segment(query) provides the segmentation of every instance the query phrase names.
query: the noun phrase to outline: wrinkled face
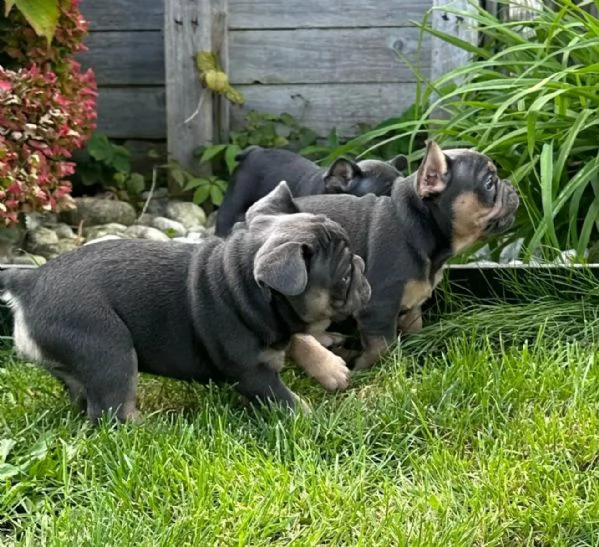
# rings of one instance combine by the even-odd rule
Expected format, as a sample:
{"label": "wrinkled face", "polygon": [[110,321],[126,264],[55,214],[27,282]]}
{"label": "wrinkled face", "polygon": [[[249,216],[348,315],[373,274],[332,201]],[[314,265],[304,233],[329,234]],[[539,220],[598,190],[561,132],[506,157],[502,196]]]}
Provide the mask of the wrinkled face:
{"label": "wrinkled face", "polygon": [[340,239],[324,245],[305,251],[305,260],[308,273],[308,282],[305,292],[299,297],[289,297],[288,300],[298,314],[306,323],[313,324],[344,319],[357,312],[366,305],[370,297],[371,291],[370,286],[364,274],[364,261],[358,256],[353,254],[346,240]]}
{"label": "wrinkled face", "polygon": [[499,178],[496,167],[489,158],[482,154],[467,150],[445,150],[444,155],[449,159],[446,174],[446,189],[439,197],[441,207],[452,212],[452,244],[454,252],[458,253],[478,241],[488,236],[501,233],[506,230],[513,224],[519,203],[517,192],[509,180]]}
{"label": "wrinkled face", "polygon": [[249,230],[261,243],[254,259],[254,279],[259,285],[283,296],[299,317],[309,325],[324,323],[334,319],[343,319],[357,312],[367,304],[371,293],[370,286],[364,274],[364,261],[352,253],[346,231],[338,224],[325,216],[299,212],[285,183],[281,183],[275,190],[251,207],[246,216]]}

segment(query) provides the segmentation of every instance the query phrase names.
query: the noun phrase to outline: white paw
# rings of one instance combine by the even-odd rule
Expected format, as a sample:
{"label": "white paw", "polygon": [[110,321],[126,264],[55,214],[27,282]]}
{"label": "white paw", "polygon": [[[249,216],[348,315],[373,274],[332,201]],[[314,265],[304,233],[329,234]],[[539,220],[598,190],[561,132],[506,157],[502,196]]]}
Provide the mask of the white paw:
{"label": "white paw", "polygon": [[349,385],[351,376],[350,371],[347,367],[344,360],[340,357],[333,354],[330,354],[325,361],[321,363],[316,379],[323,387],[329,391],[334,391],[345,390]]}

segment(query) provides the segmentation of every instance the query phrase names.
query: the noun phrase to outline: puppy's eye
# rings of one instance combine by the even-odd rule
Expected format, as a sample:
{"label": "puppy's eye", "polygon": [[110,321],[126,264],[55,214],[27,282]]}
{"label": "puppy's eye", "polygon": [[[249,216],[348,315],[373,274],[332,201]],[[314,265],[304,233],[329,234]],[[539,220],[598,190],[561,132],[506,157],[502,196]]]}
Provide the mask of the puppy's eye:
{"label": "puppy's eye", "polygon": [[484,186],[487,191],[490,191],[494,189],[496,184],[496,180],[494,175],[490,175],[487,179]]}
{"label": "puppy's eye", "polygon": [[341,284],[344,286],[346,286],[350,283],[351,279],[351,273],[347,273],[341,280]]}

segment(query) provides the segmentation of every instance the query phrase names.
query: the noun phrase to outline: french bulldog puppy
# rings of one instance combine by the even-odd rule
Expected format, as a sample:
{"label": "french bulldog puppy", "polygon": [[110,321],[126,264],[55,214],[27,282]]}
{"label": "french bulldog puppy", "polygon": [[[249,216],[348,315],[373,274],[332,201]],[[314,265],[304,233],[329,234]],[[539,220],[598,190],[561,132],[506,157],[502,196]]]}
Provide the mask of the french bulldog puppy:
{"label": "french bulldog puppy", "polygon": [[400,155],[388,162],[376,160],[364,160],[357,163],[344,158],[337,158],[327,171],[319,168],[316,164],[300,155],[284,149],[271,148],[267,149],[251,145],[236,156],[239,164],[233,173],[222,203],[218,211],[214,234],[223,237],[229,234],[235,222],[242,220],[246,211],[252,204],[272,190],[281,180],[285,180],[294,196],[303,196],[330,193],[345,193],[360,196],[370,193],[389,196],[393,182],[407,165],[407,159]]}
{"label": "french bulldog puppy", "polygon": [[[402,331],[418,330],[421,326],[420,309],[442,277],[442,268],[447,260],[488,236],[505,231],[512,225],[519,202],[518,194],[509,180],[501,180],[493,163],[487,156],[467,149],[442,150],[434,141],[429,141],[422,161],[416,173],[397,181],[390,197],[369,195],[362,197],[344,195],[297,198],[296,202],[302,211],[317,214],[324,214],[344,227],[349,235],[353,250],[366,262],[366,274],[372,290],[370,302],[355,315],[363,346],[362,351],[352,364],[355,369],[364,369],[375,363],[385,348],[396,340],[398,325]],[[292,357],[302,359],[301,347]]]}
{"label": "french bulldog puppy", "polygon": [[[14,342],[19,355],[43,366],[65,384],[73,400],[82,405],[93,422],[106,411],[113,411],[119,421],[135,418],[137,377],[139,371],[190,381],[221,381],[234,384],[239,392],[254,401],[277,402],[294,409],[300,400],[282,381],[279,374],[291,336],[308,330],[318,333],[318,324],[353,313],[365,305],[370,295],[362,259],[352,253],[345,230],[324,216],[299,212],[284,181],[248,210],[246,223],[228,239],[213,237],[198,245],[142,240],[107,241],[83,247],[33,270],[5,270],[0,273],[0,291],[14,313]],[[327,367],[337,367],[341,383],[347,381],[338,357]]]}

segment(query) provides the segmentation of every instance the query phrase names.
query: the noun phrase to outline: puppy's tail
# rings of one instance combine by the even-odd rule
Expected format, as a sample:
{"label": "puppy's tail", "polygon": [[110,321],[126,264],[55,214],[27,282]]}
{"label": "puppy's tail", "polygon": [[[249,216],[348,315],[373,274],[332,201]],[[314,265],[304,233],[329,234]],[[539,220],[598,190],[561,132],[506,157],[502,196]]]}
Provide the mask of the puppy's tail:
{"label": "puppy's tail", "polygon": [[245,160],[248,156],[254,152],[259,150],[263,150],[263,148],[257,145],[251,145],[240,152],[236,155],[235,160],[238,162]]}

